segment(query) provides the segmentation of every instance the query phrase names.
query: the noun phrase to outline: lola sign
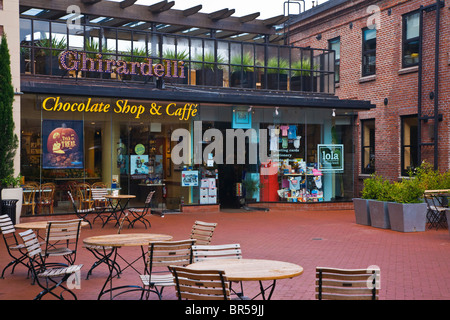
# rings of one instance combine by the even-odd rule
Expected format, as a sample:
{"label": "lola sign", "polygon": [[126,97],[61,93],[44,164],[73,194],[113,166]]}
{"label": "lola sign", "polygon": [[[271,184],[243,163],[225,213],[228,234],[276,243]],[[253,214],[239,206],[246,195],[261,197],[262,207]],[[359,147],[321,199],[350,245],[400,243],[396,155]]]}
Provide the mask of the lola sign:
{"label": "lola sign", "polygon": [[317,152],[318,156],[318,170],[325,171],[331,171],[344,170],[344,144],[319,144],[317,148],[318,148]]}
{"label": "lola sign", "polygon": [[184,67],[184,61],[166,59],[162,59],[162,63],[154,64],[151,58],[147,58],[144,62],[129,62],[122,60],[104,59],[102,54],[98,53],[95,58],[89,58],[85,52],[78,52],[74,50],[69,50],[67,51],[63,51],[59,56],[59,64],[62,69],[70,71],[84,71],[104,73],[113,73],[127,75],[137,75],[162,77],[175,78],[185,78]]}

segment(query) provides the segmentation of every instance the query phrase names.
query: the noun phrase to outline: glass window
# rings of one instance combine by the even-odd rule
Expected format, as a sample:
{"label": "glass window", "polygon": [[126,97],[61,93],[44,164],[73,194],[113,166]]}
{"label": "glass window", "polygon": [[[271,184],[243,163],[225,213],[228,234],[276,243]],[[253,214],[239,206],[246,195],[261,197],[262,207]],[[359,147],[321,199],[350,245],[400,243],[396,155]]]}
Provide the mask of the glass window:
{"label": "glass window", "polygon": [[341,45],[340,41],[340,37],[336,37],[338,38],[330,39],[329,42],[329,49],[335,51],[335,81],[337,84],[340,80],[340,45]]}
{"label": "glass window", "polygon": [[361,120],[361,127],[362,128],[361,135],[361,158],[362,168],[361,172],[364,174],[370,174],[375,172],[375,122],[374,118],[369,120]]}
{"label": "glass window", "polygon": [[406,116],[401,118],[401,128],[402,132],[401,139],[401,162],[402,166],[401,171],[402,176],[407,176],[410,170],[411,170],[418,166],[418,118],[416,114],[412,116]]}
{"label": "glass window", "polygon": [[414,12],[403,16],[403,67],[407,67],[417,65],[419,61],[419,46],[420,24],[420,12]]}
{"label": "glass window", "polygon": [[362,76],[372,75],[376,73],[376,29],[365,28],[363,31],[362,57]]}

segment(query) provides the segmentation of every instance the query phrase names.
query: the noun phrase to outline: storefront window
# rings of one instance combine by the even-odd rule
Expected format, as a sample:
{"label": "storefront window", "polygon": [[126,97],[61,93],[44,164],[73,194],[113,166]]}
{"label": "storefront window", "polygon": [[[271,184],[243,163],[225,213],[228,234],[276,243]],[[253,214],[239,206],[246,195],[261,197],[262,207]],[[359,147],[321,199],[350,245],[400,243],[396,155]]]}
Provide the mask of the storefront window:
{"label": "storefront window", "polygon": [[[222,207],[240,207],[246,202],[318,202],[350,199],[353,193],[352,144],[352,116],[350,111],[341,111],[333,116],[331,112],[319,112],[310,108],[299,108],[200,104],[193,102],[148,101],[131,99],[25,94],[22,100],[22,135],[21,172],[27,182],[34,181],[38,183],[53,182],[56,186],[54,212],[72,212],[67,193],[75,184],[86,183],[90,185],[101,182],[109,189],[137,196],[132,204],[141,205],[151,190],[156,190],[154,206],[169,210],[179,210],[181,204],[188,205],[218,204]],[[328,166],[322,166],[322,159]],[[184,161],[177,161],[180,156]]]}

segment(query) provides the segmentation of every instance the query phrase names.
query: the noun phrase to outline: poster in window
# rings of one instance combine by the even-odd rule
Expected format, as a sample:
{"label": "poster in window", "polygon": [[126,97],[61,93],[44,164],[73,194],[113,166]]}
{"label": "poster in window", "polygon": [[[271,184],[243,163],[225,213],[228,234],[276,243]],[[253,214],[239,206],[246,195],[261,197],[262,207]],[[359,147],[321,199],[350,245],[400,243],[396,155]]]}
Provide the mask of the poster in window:
{"label": "poster in window", "polygon": [[147,175],[149,172],[149,156],[147,155],[131,155],[130,158],[130,171],[131,175]]}
{"label": "poster in window", "polygon": [[181,182],[183,187],[186,186],[198,186],[198,171],[182,171],[182,178]]}
{"label": "poster in window", "polygon": [[83,132],[83,121],[79,120],[43,120],[42,126],[43,146],[42,144],[43,162],[43,169],[81,169],[84,167]]}

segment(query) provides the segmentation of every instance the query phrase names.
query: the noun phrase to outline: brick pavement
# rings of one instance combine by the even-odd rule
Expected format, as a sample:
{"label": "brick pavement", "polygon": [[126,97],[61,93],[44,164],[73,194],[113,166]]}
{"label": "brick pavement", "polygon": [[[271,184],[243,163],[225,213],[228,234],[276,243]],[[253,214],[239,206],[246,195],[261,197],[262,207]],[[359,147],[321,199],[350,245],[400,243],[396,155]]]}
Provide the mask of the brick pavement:
{"label": "brick pavement", "polygon": [[[163,218],[151,217],[152,227],[150,232],[171,234],[177,240],[189,237],[191,227],[195,220],[217,222],[218,226],[214,235],[212,244],[230,243],[241,243],[244,257],[281,260],[299,264],[304,268],[304,274],[293,279],[279,280],[273,296],[275,300],[314,300],[314,279],[316,266],[326,266],[346,268],[365,268],[371,265],[378,265],[381,270],[381,279],[380,300],[450,300],[450,236],[448,230],[430,230],[414,233],[403,233],[355,224],[353,210],[304,211],[292,212],[284,210],[272,210],[268,212],[241,212],[230,210],[217,213],[194,213],[168,214]],[[37,285],[31,286],[24,267],[18,266],[14,274],[7,273],[4,279],[0,279],[0,300],[30,300],[39,292]],[[75,290],[78,298],[84,300],[95,300],[107,273],[107,266],[98,267],[89,280],[85,280],[86,273],[94,259],[90,252],[80,246],[77,263],[83,263],[81,290]],[[93,229],[82,228],[81,239],[94,235],[116,233],[112,222],[103,228],[97,222]],[[131,283],[139,283],[137,274],[129,270],[114,284]],[[2,240],[0,250],[0,265],[2,269],[9,260]],[[258,283],[248,282],[245,286],[245,293],[250,296],[258,291]],[[137,224],[134,229],[128,229],[125,224],[124,232],[146,232],[142,224]],[[122,249],[121,253],[126,256],[139,254],[139,249]],[[168,288],[164,295],[165,299],[175,299],[173,288]],[[130,294],[119,297],[123,299],[136,299],[138,294]]]}

